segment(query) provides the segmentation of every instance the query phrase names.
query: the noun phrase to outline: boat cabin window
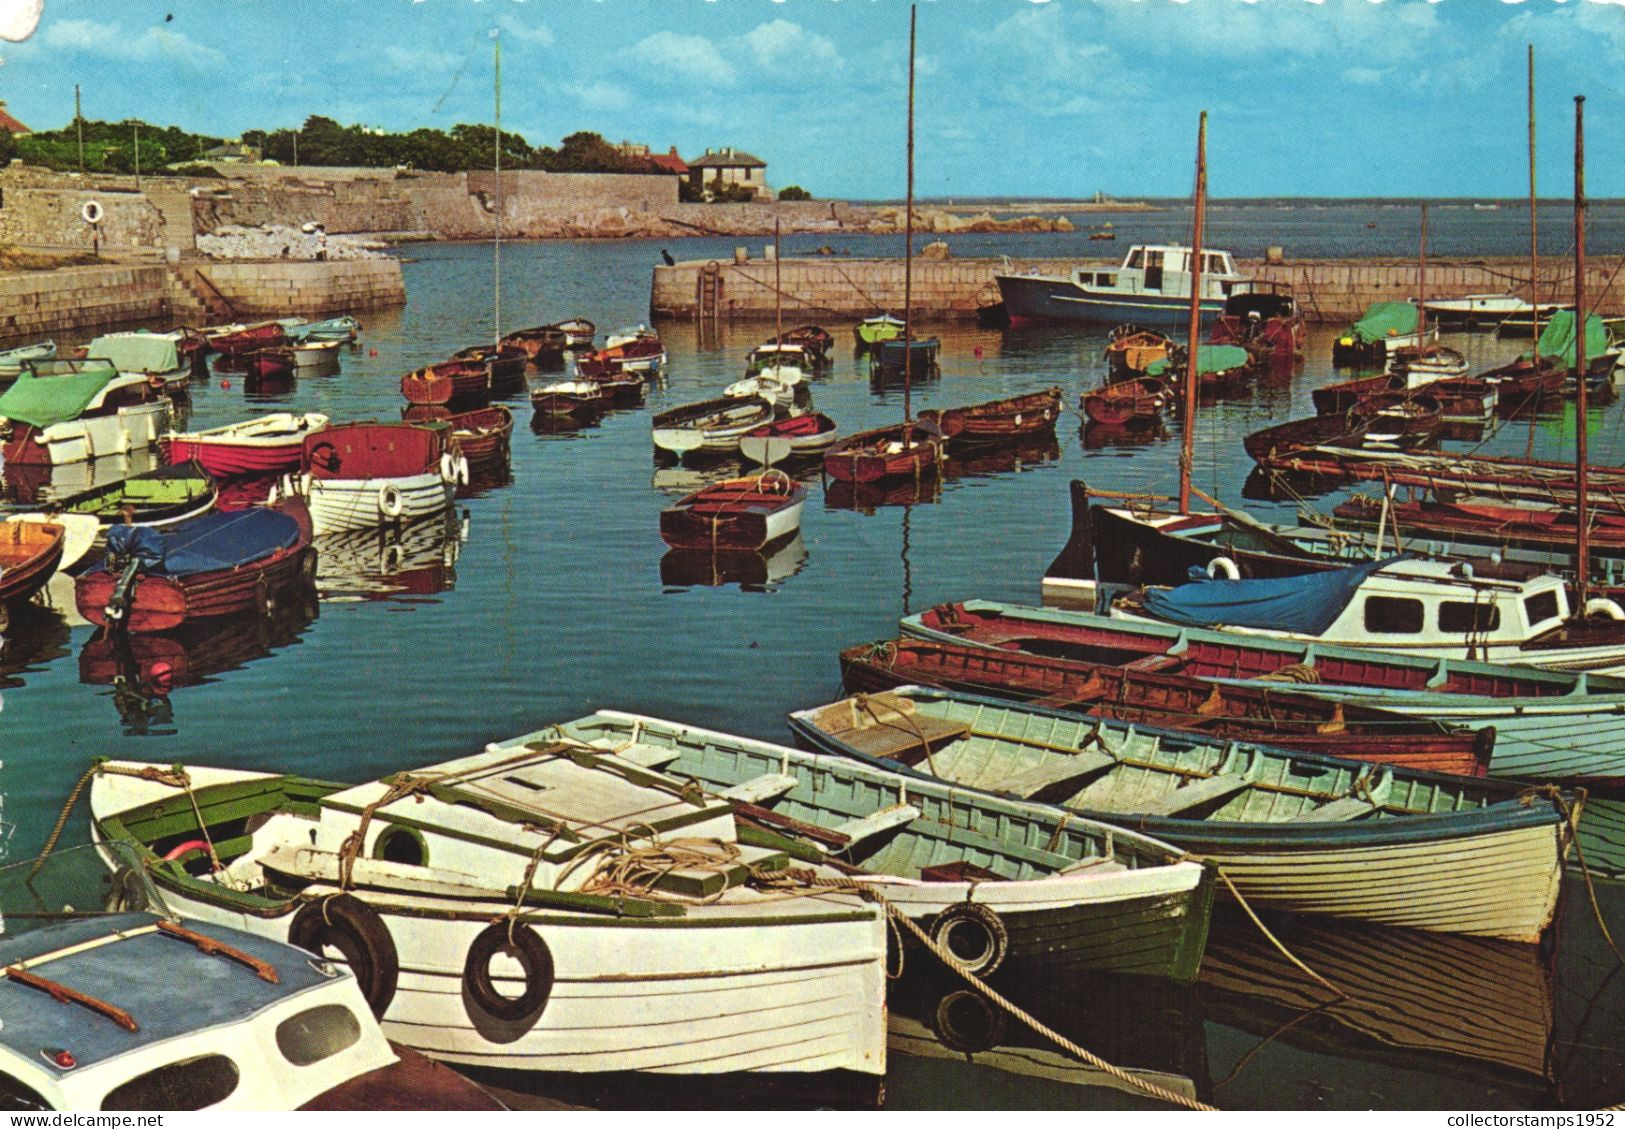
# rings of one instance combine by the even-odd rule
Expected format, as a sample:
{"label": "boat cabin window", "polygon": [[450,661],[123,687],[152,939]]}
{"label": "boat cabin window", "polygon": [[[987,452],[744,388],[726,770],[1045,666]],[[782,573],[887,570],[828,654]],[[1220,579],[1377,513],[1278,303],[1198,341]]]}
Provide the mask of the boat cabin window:
{"label": "boat cabin window", "polygon": [[0,1072],[0,1113],[6,1113],[36,1111],[49,1111],[53,1108],[42,1095],[12,1076]]}
{"label": "boat cabin window", "polygon": [[1413,634],[1422,632],[1424,622],[1423,603],[1418,599],[1370,596],[1366,599],[1364,607],[1364,628],[1371,632],[1385,634]]}
{"label": "boat cabin window", "polygon": [[1524,607],[1529,626],[1534,626],[1546,620],[1554,618],[1560,615],[1556,590],[1549,590],[1525,598]]}
{"label": "boat cabin window", "polygon": [[103,1098],[100,1108],[104,1111],[200,1110],[219,1103],[231,1095],[238,1086],[240,1074],[235,1062],[222,1055],[210,1054],[166,1065],[138,1076],[114,1088]]}
{"label": "boat cabin window", "polygon": [[1480,633],[1498,630],[1500,624],[1499,608],[1493,603],[1484,603],[1461,601],[1443,601],[1439,610],[1439,630],[1445,633]]}
{"label": "boat cabin window", "polygon": [[1136,247],[1129,255],[1124,265],[1128,269],[1140,269],[1144,267],[1144,250]]}
{"label": "boat cabin window", "polygon": [[1203,269],[1205,273],[1216,274],[1227,273],[1227,265],[1222,255],[1203,253]]}
{"label": "boat cabin window", "polygon": [[362,1036],[362,1027],[353,1012],[343,1004],[327,1004],[311,1008],[281,1022],[276,1029],[277,1046],[285,1058],[296,1067],[308,1066],[337,1054],[356,1044]]}
{"label": "boat cabin window", "polygon": [[1102,287],[1117,287],[1117,274],[1114,272],[1101,272],[1094,275],[1094,285]]}

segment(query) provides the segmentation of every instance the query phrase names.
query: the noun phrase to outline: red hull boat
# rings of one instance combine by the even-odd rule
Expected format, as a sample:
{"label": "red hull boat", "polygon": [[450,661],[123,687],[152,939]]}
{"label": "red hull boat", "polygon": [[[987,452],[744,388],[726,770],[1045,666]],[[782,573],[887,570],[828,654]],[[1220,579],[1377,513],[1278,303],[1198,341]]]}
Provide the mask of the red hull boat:
{"label": "red hull boat", "polygon": [[492,374],[486,362],[472,360],[453,360],[428,366],[407,374],[401,381],[402,392],[409,403],[417,405],[443,405],[456,401],[488,401],[492,387]]}
{"label": "red hull boat", "polygon": [[[81,615],[96,626],[116,625],[135,634],[169,630],[191,621],[255,609],[268,614],[278,593],[295,582],[314,576],[315,558],[310,548],[311,526],[302,504],[287,501],[280,510],[260,508],[206,515],[163,532],[161,555],[156,563],[134,563],[120,557],[110,539],[108,559],[76,580],[75,601]],[[222,564],[183,572],[177,562],[183,550]],[[244,542],[253,548],[255,555],[232,559]],[[121,529],[150,533],[150,528],[125,526]],[[122,610],[110,616],[109,605],[122,604]]]}
{"label": "red hull boat", "polygon": [[968,407],[921,411],[918,419],[935,423],[947,443],[960,445],[1013,441],[1053,432],[1062,407],[1062,391],[1058,386],[1045,391],[1006,398]]}
{"label": "red hull boat", "polygon": [[287,338],[283,325],[272,322],[223,333],[207,338],[208,346],[223,356],[237,358],[264,349],[287,345]]}
{"label": "red hull boat", "polygon": [[724,551],[758,551],[793,536],[800,529],[800,517],[807,489],[780,471],[769,471],[757,476],[725,480],[694,491],[660,513],[660,535],[670,548]]}
{"label": "red hull boat", "polygon": [[516,348],[522,350],[529,361],[539,367],[559,364],[569,341],[565,331],[557,325],[547,325],[518,330],[501,337],[500,344],[506,348]]}
{"label": "red hull boat", "polygon": [[487,407],[456,413],[438,405],[410,405],[403,413],[403,418],[409,422],[444,421],[450,425],[452,442],[472,466],[501,460],[508,453],[514,422],[513,413],[504,405],[494,404]]}
{"label": "red hull boat", "polygon": [[1173,392],[1167,383],[1157,377],[1140,377],[1115,382],[1084,395],[1080,406],[1091,421],[1106,426],[1123,426],[1151,424],[1159,420],[1163,412],[1174,403]]}
{"label": "red hull boat", "polygon": [[850,648],[840,656],[847,692],[860,693],[884,690],[911,683],[1009,698],[1100,717],[1279,745],[1289,748],[1422,770],[1473,776],[1486,776],[1496,734],[1492,726],[1476,731],[1443,726],[1383,710],[1325,702],[1271,686],[1221,686],[1185,675],[1145,672],[1119,666],[1018,653],[976,646],[903,639]]}
{"label": "red hull boat", "polygon": [[489,371],[489,383],[491,388],[514,388],[522,385],[529,355],[524,348],[504,342],[496,347],[483,345],[466,348],[453,354],[451,361],[465,361],[486,365]]}
{"label": "red hull boat", "polygon": [[942,458],[942,437],[935,425],[922,419],[857,433],[837,442],[824,456],[824,471],[831,479],[862,484],[879,482],[889,479],[920,479],[937,474]]}
{"label": "red hull boat", "polygon": [[275,413],[257,419],[200,432],[170,434],[163,440],[166,462],[173,465],[194,461],[212,476],[270,475],[299,468],[305,437],[328,426],[328,417],[318,413]]}

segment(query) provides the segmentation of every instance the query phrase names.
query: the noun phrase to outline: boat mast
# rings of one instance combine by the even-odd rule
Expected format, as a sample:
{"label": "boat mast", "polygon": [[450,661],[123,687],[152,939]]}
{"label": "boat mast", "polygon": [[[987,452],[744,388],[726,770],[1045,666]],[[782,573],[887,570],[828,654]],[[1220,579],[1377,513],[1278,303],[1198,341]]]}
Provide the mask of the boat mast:
{"label": "boat mast", "polygon": [[1204,233],[1206,183],[1205,140],[1207,114],[1205,110],[1200,113],[1197,156],[1195,218],[1190,276],[1190,300],[1188,346],[1184,394],[1184,432],[1179,467],[1179,511],[1189,514],[1194,453],[1195,424],[1198,402],[1198,362],[1200,323],[1200,296],[1202,245]]}
{"label": "boat mast", "polygon": [[1425,353],[1426,339],[1425,285],[1428,203],[1424,200],[1421,204],[1421,214],[1419,252],[1417,346],[1419,357]]}
{"label": "boat mast", "polygon": [[774,365],[783,364],[782,347],[782,295],[780,261],[781,257],[780,241],[781,237],[779,217],[775,216],[774,246],[775,280],[774,286],[775,296],[775,342],[779,349],[775,354]]}
{"label": "boat mast", "polygon": [[491,35],[494,46],[494,123],[495,127],[494,158],[495,186],[494,194],[495,206],[493,252],[493,287],[494,299],[493,348],[500,348],[501,336],[501,233],[503,204],[501,170],[501,135],[500,122],[501,100],[500,57],[500,29],[492,28]]}
{"label": "boat mast", "polygon": [[[917,5],[911,4],[910,17],[909,58],[907,103],[905,265],[904,374],[904,419],[905,425],[911,418],[912,307],[911,302],[913,219],[914,173],[914,100]],[[910,429],[904,427],[904,447],[909,445]]]}
{"label": "boat mast", "polygon": [[[1530,300],[1534,339],[1538,343],[1540,332],[1540,324],[1538,308],[1538,251],[1537,240],[1535,147],[1536,143],[1535,116],[1534,58],[1532,42],[1527,48],[1528,96],[1528,154],[1530,197]],[[1538,347],[1532,351],[1537,370],[1539,361]]]}
{"label": "boat mast", "polygon": [[1585,259],[1585,214],[1583,108],[1585,97],[1581,95],[1575,97],[1574,212],[1575,246],[1575,369],[1576,391],[1576,496],[1577,546],[1576,565],[1579,608],[1583,611],[1589,595],[1588,462],[1588,406],[1585,340],[1586,311],[1584,297]]}

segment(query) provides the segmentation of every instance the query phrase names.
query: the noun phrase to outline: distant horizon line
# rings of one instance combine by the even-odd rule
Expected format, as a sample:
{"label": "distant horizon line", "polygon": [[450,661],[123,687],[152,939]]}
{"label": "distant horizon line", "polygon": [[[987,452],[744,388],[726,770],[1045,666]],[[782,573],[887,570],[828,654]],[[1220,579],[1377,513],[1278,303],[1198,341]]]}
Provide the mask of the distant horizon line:
{"label": "distant horizon line", "polygon": [[[1208,203],[1268,203],[1333,202],[1341,204],[1437,204],[1452,205],[1482,203],[1499,205],[1527,206],[1527,196],[1336,196],[1330,195],[1210,196]],[[1089,197],[1068,197],[1025,195],[980,195],[976,196],[917,196],[914,204],[945,204],[960,205],[1005,204],[1087,205],[1093,208],[1106,208],[1113,204],[1130,205],[1193,205],[1193,200],[1187,196],[1170,197],[1149,195],[1122,197],[1109,196],[1101,202]],[[900,205],[906,202],[903,198],[824,197],[862,205]],[[1572,203],[1571,196],[1537,196],[1537,205]],[[1610,204],[1625,203],[1625,197],[1588,196],[1587,204]]]}

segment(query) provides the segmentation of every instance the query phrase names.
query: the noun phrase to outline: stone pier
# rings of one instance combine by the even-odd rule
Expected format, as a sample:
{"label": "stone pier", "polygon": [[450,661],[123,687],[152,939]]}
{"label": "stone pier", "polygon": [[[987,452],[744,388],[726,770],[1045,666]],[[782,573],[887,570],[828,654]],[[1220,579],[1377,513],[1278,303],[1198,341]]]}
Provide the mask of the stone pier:
{"label": "stone pier", "polygon": [[[1358,318],[1372,302],[1416,298],[1422,281],[1416,261],[1349,259],[1272,263],[1242,260],[1237,268],[1247,276],[1291,285],[1308,320],[1343,324]],[[835,258],[785,259],[778,265],[780,306],[787,322],[862,318],[881,311],[901,312],[904,304],[904,270],[900,261]],[[696,260],[652,268],[650,311],[656,318],[694,318],[705,294],[709,313],[725,320],[769,320],[775,316],[775,265],[769,258],[743,261]],[[912,274],[912,303],[917,316],[927,321],[974,320],[978,308],[999,301],[994,273],[1034,272],[1061,275],[1080,265],[1109,266],[1118,260],[915,259]],[[1458,297],[1478,293],[1528,293],[1528,260],[1430,261],[1425,279],[1428,298]],[[1605,316],[1625,315],[1625,280],[1611,263],[1599,262],[1587,268],[1587,296]],[[1562,301],[1572,294],[1573,268],[1553,262],[1544,264],[1540,276],[1541,301]]]}

